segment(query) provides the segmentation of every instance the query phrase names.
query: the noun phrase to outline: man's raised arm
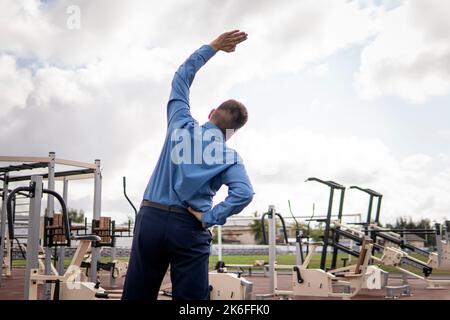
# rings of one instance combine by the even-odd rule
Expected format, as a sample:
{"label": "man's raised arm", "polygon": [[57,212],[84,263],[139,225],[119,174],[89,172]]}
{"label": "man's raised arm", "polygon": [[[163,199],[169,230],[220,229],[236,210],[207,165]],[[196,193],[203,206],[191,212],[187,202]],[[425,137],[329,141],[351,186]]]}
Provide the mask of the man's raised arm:
{"label": "man's raised arm", "polygon": [[232,52],[235,51],[236,45],[247,38],[247,34],[238,30],[232,30],[234,31],[224,33],[214,40],[208,45],[204,45],[192,54],[177,70],[172,81],[172,87],[167,108],[167,112],[168,126],[180,121],[192,119],[189,104],[189,93],[190,87],[194,79],[196,72],[218,51]]}

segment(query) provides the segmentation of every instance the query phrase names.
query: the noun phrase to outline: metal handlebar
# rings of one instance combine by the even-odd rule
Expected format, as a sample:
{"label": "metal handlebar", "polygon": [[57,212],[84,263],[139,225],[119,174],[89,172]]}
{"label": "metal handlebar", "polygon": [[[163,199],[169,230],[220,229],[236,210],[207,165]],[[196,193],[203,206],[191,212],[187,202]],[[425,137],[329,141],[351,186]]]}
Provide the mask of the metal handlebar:
{"label": "metal handlebar", "polygon": [[12,201],[16,194],[20,192],[30,192],[30,193],[34,191],[34,187],[33,186],[29,186],[27,187],[20,187],[16,188],[9,193],[7,198],[6,201],[7,217],[8,223],[8,228],[9,238],[10,240],[14,239],[14,226],[13,224],[14,220],[14,216],[12,206]]}
{"label": "metal handlebar", "polygon": [[356,186],[350,186],[349,189],[356,189],[366,193],[373,196],[378,197],[382,197],[382,194],[379,193],[371,189],[367,188],[363,188]]}
{"label": "metal handlebar", "polygon": [[[261,228],[263,240],[264,244],[267,245],[268,243],[266,235],[265,225],[264,222],[265,218],[269,213],[268,211],[261,216]],[[286,245],[287,244],[289,244],[286,227],[284,219],[281,214],[277,213],[274,213],[274,215],[279,217],[281,221],[283,230],[283,233]]]}
{"label": "metal handlebar", "polygon": [[347,189],[346,188],[346,187],[336,182],[329,180],[330,181],[325,181],[321,179],[315,177],[311,177],[307,179],[306,178],[305,182],[314,181],[324,184],[332,188],[343,190]]}
{"label": "metal handlebar", "polygon": [[135,219],[136,219],[137,213],[138,213],[136,208],[128,196],[126,192],[126,178],[124,175],[123,180],[123,193],[126,199],[132,207],[134,211],[135,215]]}
{"label": "metal handlebar", "polygon": [[[30,197],[32,197],[35,190],[35,186],[33,184],[27,187],[19,187],[14,189],[8,196],[6,206],[7,204],[8,227],[9,235],[10,239],[14,239],[14,228],[13,221],[14,221],[12,205],[12,200],[16,193],[25,191],[30,193]],[[68,247],[70,245],[71,240],[70,225],[69,216],[65,202],[63,198],[56,192],[52,190],[46,189],[42,189],[42,193],[48,194],[56,198],[60,204],[62,213],[64,228],[64,235],[66,239]]]}

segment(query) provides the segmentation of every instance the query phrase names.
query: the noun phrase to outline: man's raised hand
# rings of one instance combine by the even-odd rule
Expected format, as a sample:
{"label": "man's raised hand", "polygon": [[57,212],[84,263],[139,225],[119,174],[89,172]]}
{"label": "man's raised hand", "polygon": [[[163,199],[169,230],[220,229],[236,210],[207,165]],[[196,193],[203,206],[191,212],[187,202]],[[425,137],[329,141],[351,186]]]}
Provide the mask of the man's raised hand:
{"label": "man's raised hand", "polygon": [[248,35],[246,33],[239,30],[232,30],[234,31],[226,32],[222,34],[210,43],[210,46],[216,50],[217,51],[221,50],[227,52],[234,52],[237,45],[238,44],[246,40]]}

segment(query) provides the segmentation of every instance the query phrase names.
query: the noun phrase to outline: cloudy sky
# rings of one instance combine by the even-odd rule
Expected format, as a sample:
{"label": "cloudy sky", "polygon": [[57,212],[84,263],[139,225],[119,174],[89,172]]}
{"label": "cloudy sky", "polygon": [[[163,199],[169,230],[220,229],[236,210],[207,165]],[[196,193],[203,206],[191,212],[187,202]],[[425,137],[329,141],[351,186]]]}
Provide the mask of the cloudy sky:
{"label": "cloudy sky", "polygon": [[[254,200],[243,214],[265,210],[270,203],[276,205],[279,211],[287,214],[287,200],[291,200],[296,214],[310,214],[313,202],[318,215],[326,210],[328,190],[320,185],[303,181],[310,176],[373,189],[384,194],[382,222],[390,222],[399,216],[426,217],[438,221],[450,215],[450,2],[445,0],[412,1],[388,0],[343,1],[335,0],[219,0],[152,1],[74,0],[67,1],[1,0],[0,8],[0,155],[45,155],[54,150],[58,157],[90,162],[99,157],[103,163],[103,213],[124,221],[130,210],[121,193],[121,176],[128,176],[130,196],[138,204],[159,155],[165,133],[165,109],[172,76],[177,67],[190,53],[222,32],[237,28],[248,32],[249,38],[233,54],[219,53],[198,73],[191,92],[191,109],[200,123],[207,121],[208,111],[230,97],[246,103],[250,113],[248,125],[229,141],[243,157],[256,192]],[[69,207],[92,211],[92,183],[78,181],[70,186]],[[346,213],[366,212],[367,196],[351,189],[347,193],[345,208]],[[218,193],[216,203],[226,196],[226,187]]]}

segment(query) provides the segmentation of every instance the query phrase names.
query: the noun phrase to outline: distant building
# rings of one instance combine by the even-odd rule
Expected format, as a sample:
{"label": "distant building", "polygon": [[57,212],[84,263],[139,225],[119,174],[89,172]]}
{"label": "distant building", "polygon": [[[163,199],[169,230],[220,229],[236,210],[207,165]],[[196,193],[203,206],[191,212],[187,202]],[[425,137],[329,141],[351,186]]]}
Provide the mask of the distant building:
{"label": "distant building", "polygon": [[256,244],[255,238],[250,225],[252,221],[250,220],[229,220],[226,225],[222,226],[222,242],[226,243],[235,244]]}
{"label": "distant building", "polygon": [[[222,239],[223,243],[234,244],[253,245],[258,243],[255,239],[255,235],[252,230],[251,225],[253,221],[249,219],[235,220],[230,219],[222,228]],[[294,226],[290,225],[286,225],[286,228],[288,239],[293,242],[295,241],[295,230]],[[283,242],[284,238],[283,231],[281,225],[277,229],[277,242]]]}
{"label": "distant building", "polygon": [[[407,243],[421,249],[426,249],[426,243],[425,239],[417,235],[413,234],[406,234],[404,238]],[[390,242],[386,240],[378,238],[378,239],[377,243],[383,246],[388,246],[399,247],[396,245],[394,245]]]}
{"label": "distant building", "polygon": [[418,248],[425,248],[426,246],[426,244],[425,239],[417,235],[413,234],[406,234],[405,236],[405,240],[410,244]]}

